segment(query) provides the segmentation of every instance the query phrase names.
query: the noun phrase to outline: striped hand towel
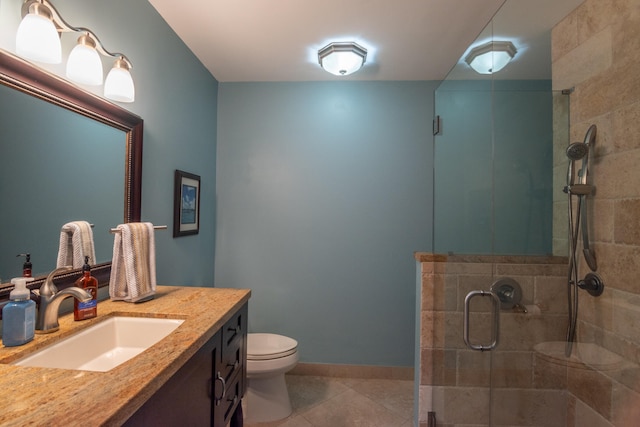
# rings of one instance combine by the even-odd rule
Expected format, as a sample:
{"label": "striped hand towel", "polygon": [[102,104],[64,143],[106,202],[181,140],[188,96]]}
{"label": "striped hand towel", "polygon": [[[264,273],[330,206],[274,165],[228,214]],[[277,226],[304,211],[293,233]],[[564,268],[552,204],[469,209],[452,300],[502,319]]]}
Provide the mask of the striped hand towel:
{"label": "striped hand towel", "polygon": [[129,302],[142,302],[153,298],[156,290],[156,274],[155,251],[154,228],[152,223],[147,222],[143,223],[129,223],[117,225],[118,232],[115,233],[109,289],[111,300],[121,300]]}
{"label": "striped hand towel", "polygon": [[81,268],[84,264],[85,255],[89,257],[93,264],[96,259],[93,235],[91,227],[89,223],[85,221],[73,221],[63,225],[60,234],[59,249],[57,261],[57,267],[72,266],[75,268]]}

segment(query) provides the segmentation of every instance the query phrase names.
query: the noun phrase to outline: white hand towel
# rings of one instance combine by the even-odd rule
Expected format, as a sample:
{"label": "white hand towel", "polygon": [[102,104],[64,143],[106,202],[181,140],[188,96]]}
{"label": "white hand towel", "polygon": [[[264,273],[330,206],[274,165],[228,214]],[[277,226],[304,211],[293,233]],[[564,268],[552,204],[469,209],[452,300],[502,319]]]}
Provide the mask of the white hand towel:
{"label": "white hand towel", "polygon": [[89,223],[85,221],[73,221],[63,225],[61,229],[60,236],[59,249],[57,261],[57,267],[72,266],[75,268],[81,268],[84,264],[85,256],[89,256],[92,263],[96,261],[93,235],[91,227]]}
{"label": "white hand towel", "polygon": [[121,300],[129,302],[139,302],[150,299],[155,295],[156,287],[156,274],[155,251],[154,228],[152,223],[147,222],[143,223],[133,223],[121,224],[117,226],[118,231],[115,234],[109,289],[111,300]]}

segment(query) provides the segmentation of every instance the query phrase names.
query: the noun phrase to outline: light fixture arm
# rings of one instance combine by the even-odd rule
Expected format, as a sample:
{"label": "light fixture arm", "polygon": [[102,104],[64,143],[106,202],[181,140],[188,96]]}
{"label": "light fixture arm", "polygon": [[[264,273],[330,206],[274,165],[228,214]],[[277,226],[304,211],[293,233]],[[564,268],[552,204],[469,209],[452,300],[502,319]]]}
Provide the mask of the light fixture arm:
{"label": "light fixture arm", "polygon": [[48,0],[24,0],[21,10],[22,19],[30,12],[32,6],[36,4],[43,6],[49,11],[52,21],[56,27],[58,33],[68,32],[83,33],[87,34],[91,38],[92,38],[96,45],[95,47],[98,52],[104,56],[115,58],[120,58],[125,61],[130,70],[132,67],[132,63],[123,53],[113,53],[105,49],[102,43],[94,32],[87,28],[83,27],[75,27],[66,22],[54,6]]}

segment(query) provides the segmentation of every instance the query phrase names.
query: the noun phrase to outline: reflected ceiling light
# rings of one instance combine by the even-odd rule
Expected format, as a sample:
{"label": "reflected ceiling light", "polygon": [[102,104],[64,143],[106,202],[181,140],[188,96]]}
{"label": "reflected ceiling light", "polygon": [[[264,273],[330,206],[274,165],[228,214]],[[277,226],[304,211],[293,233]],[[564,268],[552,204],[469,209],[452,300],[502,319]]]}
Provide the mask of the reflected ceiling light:
{"label": "reflected ceiling light", "polygon": [[[120,102],[133,102],[135,90],[130,71],[132,65],[125,55],[107,51],[94,33],[87,28],[70,26],[62,17],[49,0],[24,0],[22,6],[22,15],[23,19],[18,29],[16,40],[16,53],[24,58],[40,62],[55,63],[61,63],[60,35],[66,32],[83,34],[78,38],[78,44],[72,49],[67,62],[66,74],[69,79],[75,82],[88,85],[101,85],[103,81],[103,69],[100,55],[116,59],[114,67],[107,77],[109,85],[105,82],[105,97]],[[115,69],[116,77],[108,78]],[[32,27],[34,21],[38,26]]]}
{"label": "reflected ceiling light", "polygon": [[510,41],[492,41],[482,45],[474,47],[465,58],[465,62],[479,74],[492,74],[498,72],[508,64],[518,51]]}
{"label": "reflected ceiling light", "polygon": [[318,60],[321,67],[332,74],[339,76],[345,76],[353,73],[359,70],[366,61],[367,53],[366,49],[353,42],[335,42],[329,44],[318,51]]}

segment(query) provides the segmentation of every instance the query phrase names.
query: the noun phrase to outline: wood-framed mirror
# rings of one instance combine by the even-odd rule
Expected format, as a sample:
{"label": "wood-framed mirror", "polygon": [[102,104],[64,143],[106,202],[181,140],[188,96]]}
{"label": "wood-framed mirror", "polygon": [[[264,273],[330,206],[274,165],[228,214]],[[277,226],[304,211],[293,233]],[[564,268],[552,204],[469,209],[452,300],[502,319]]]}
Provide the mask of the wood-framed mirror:
{"label": "wood-framed mirror", "polygon": [[[143,122],[142,118],[123,108],[87,91],[18,57],[10,52],[0,49],[0,84],[95,121],[124,133],[124,195],[122,217],[113,219],[113,228],[119,221],[128,222],[140,221],[141,209],[141,185],[143,130]],[[108,284],[111,262],[100,262],[93,267],[93,275],[98,279],[101,286]],[[68,286],[80,275],[79,270],[61,276],[55,283],[61,288]],[[12,286],[0,286],[0,301],[5,300]],[[28,286],[32,289],[38,288],[44,279],[42,275]],[[101,159],[91,159],[95,162]],[[46,211],[46,206],[41,207]]]}

